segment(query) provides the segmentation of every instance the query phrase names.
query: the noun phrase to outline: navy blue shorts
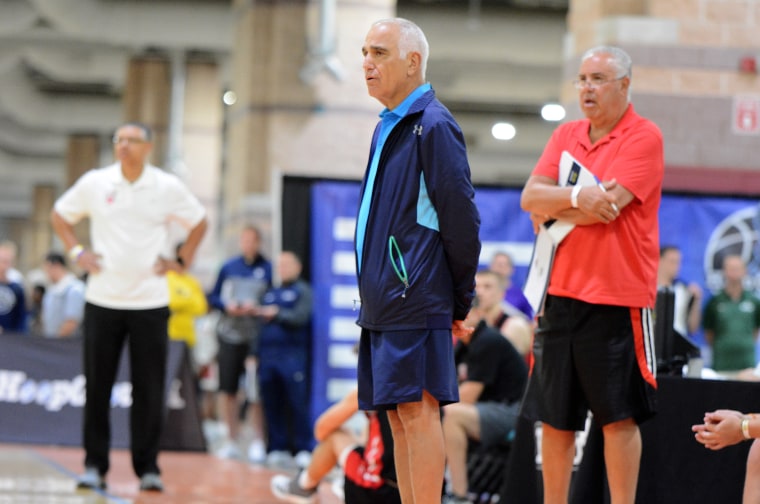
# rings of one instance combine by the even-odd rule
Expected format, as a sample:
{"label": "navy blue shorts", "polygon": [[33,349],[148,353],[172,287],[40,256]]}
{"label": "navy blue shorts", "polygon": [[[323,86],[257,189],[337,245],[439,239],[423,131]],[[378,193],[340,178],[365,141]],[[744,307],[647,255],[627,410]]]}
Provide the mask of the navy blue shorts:
{"label": "navy blue shorts", "polygon": [[394,409],[398,403],[421,402],[423,390],[431,394],[442,406],[459,400],[451,331],[442,329],[430,330],[391,331],[381,332],[362,329],[360,340],[358,363],[358,394],[360,410]]}
{"label": "navy blue shorts", "polygon": [[534,362],[523,406],[523,414],[529,418],[542,421],[560,430],[583,430],[589,408],[600,426],[632,417],[638,424],[655,414],[656,366],[653,342],[651,309],[591,304],[564,297],[548,296],[534,339]]}

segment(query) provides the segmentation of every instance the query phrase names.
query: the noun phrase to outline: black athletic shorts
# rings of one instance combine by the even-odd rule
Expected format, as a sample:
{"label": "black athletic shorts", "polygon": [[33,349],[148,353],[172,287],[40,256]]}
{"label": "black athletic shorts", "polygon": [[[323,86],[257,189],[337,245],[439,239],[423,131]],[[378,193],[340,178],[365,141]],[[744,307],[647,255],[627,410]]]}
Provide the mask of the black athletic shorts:
{"label": "black athletic shorts", "polygon": [[241,379],[245,371],[245,361],[249,353],[249,343],[230,343],[220,340],[217,357],[219,376],[219,391],[234,395],[238,392]]}
{"label": "black athletic shorts", "polygon": [[547,296],[543,314],[539,319],[534,341],[534,362],[523,407],[523,414],[562,430],[583,430],[589,408],[600,426],[630,418],[640,423],[655,414],[656,366],[651,309],[592,304],[564,297]]}

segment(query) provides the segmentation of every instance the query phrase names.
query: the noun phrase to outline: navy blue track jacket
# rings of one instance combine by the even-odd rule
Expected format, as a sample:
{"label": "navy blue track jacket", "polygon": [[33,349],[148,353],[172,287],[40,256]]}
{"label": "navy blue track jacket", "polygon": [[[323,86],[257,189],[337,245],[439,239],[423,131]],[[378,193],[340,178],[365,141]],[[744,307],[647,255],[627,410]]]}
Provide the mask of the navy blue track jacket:
{"label": "navy blue track jacket", "polygon": [[[454,320],[463,320],[469,310],[474,291],[474,277],[477,269],[480,250],[479,232],[480,218],[474,202],[474,194],[463,134],[453,117],[431,90],[418,99],[391,132],[384,146],[379,163],[367,223],[361,270],[358,280],[361,305],[358,322],[361,327],[375,331],[433,329],[450,329]],[[404,284],[394,268],[393,261],[401,270],[401,260],[389,242],[392,236],[395,240],[408,276],[408,287]],[[369,159],[371,163],[380,129],[378,124],[374,134]],[[430,206],[438,217],[430,219]],[[366,190],[366,175],[360,193]]]}

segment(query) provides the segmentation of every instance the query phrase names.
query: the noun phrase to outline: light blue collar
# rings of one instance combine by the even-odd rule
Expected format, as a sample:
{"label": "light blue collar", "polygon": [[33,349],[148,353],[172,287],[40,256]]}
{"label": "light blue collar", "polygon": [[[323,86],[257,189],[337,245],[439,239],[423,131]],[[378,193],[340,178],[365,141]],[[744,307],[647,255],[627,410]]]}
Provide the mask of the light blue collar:
{"label": "light blue collar", "polygon": [[433,88],[430,83],[424,83],[417,88],[404,99],[397,107],[392,110],[386,108],[380,113],[380,117],[384,119],[387,114],[392,114],[400,118],[404,117],[408,112],[412,104],[423,95]]}

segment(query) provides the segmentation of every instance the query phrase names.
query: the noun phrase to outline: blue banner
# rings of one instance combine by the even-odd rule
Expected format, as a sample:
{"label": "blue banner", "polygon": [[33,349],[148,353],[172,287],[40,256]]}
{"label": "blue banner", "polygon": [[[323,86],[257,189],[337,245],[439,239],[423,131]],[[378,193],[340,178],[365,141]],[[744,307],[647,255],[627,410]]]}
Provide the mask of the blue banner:
{"label": "blue banner", "polygon": [[[313,381],[312,414],[314,418],[356,384],[356,358],[353,349],[361,331],[356,325],[358,294],[356,285],[353,237],[360,185],[355,182],[318,182],[312,188],[312,280],[315,296],[312,375]],[[752,199],[665,194],[660,209],[660,240],[662,245],[675,245],[684,253],[680,275],[685,282],[696,282],[703,287],[705,300],[721,287],[720,265],[725,254],[740,254],[748,265],[750,287],[760,291],[760,253],[758,203]],[[506,251],[513,257],[515,266],[514,284],[523,285],[532,251],[534,237],[529,216],[520,209],[520,188],[476,188],[476,201],[481,217],[481,266],[485,268],[496,251]],[[693,338],[703,347],[704,342],[699,334]]]}
{"label": "blue banner", "polygon": [[312,366],[312,421],[332,403],[342,398],[356,383],[356,356],[354,348],[359,339],[360,329],[355,322],[358,315],[355,304],[358,300],[355,259],[353,244],[355,220],[358,204],[359,183],[317,183],[312,188],[311,239],[312,243],[311,264],[311,280],[314,291]]}

